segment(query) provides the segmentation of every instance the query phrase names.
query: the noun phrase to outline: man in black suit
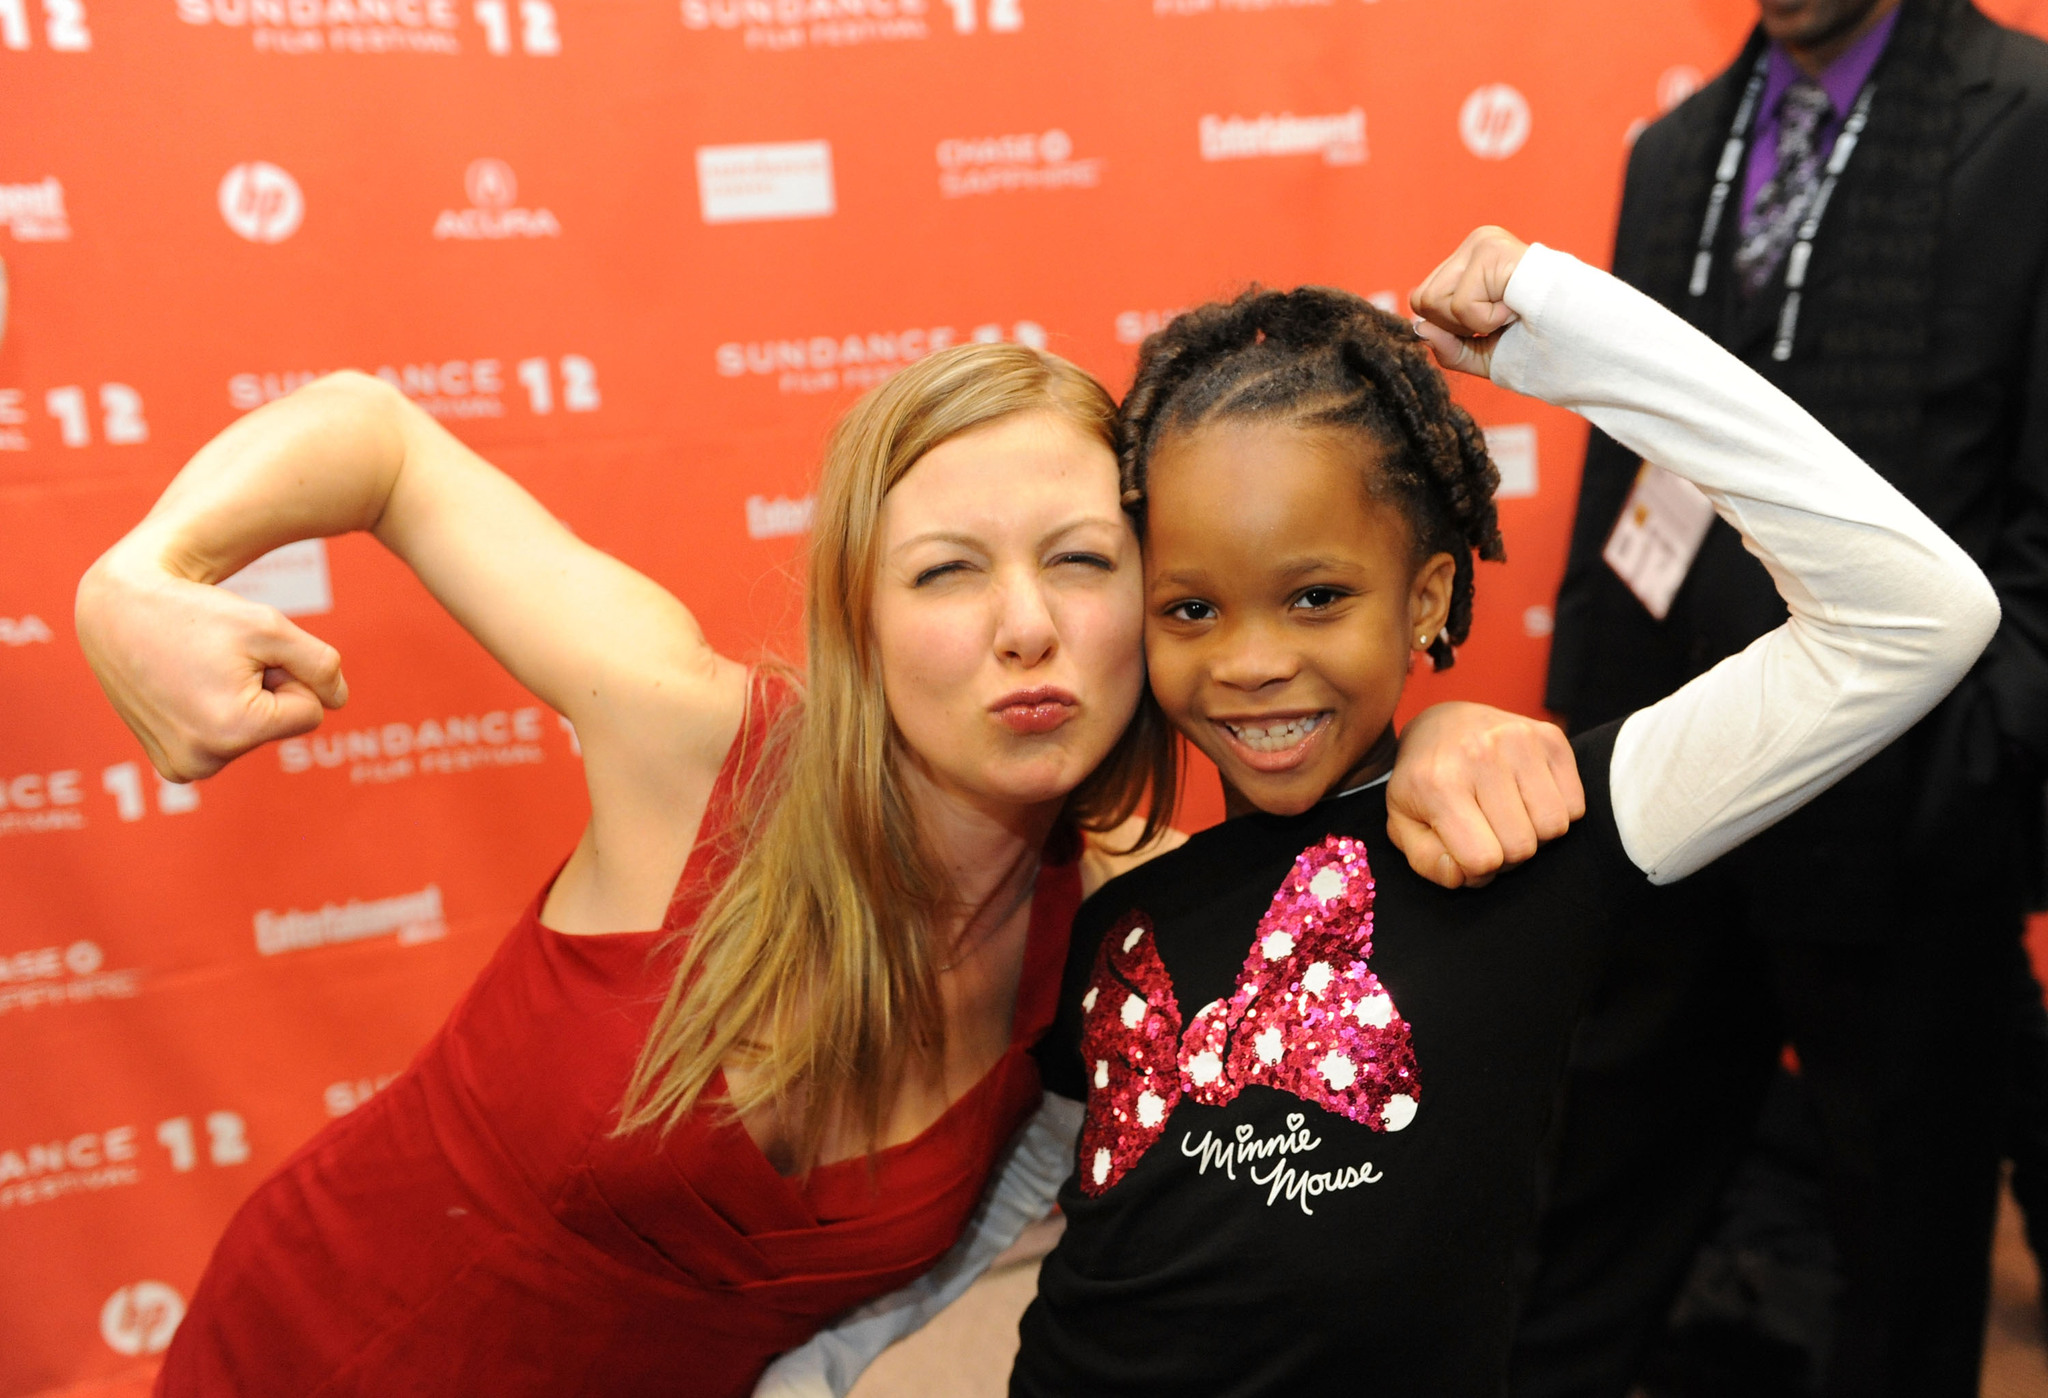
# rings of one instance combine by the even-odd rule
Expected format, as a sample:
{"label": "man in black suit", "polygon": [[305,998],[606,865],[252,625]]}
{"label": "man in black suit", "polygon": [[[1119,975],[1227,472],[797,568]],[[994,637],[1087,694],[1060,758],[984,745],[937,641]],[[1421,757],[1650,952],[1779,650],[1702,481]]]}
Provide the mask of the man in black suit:
{"label": "man in black suit", "polygon": [[[1965,0],[1761,0],[1762,23],[1731,68],[1640,136],[1628,165],[1614,271],[1694,322],[1814,413],[1963,545],[1993,579],[2005,616],[1980,665],[1933,715],[1837,788],[1718,865],[1648,900],[1580,1034],[1560,1115],[1555,1172],[1534,1254],[1512,1382],[1515,1398],[1624,1394],[1713,1217],[1787,1042],[1822,1123],[1829,1220],[1842,1277],[1826,1391],[1931,1398],[1976,1393],[2012,1017],[2029,858],[2039,854],[2040,779],[2048,752],[2048,46],[1994,24]],[[1588,453],[1554,635],[1547,703],[1581,730],[1658,699],[1784,620],[1772,583],[1725,523],[1711,524],[1673,597],[1638,572],[1647,605],[1604,555],[1625,507],[1637,519],[1639,461],[1596,432]]]}

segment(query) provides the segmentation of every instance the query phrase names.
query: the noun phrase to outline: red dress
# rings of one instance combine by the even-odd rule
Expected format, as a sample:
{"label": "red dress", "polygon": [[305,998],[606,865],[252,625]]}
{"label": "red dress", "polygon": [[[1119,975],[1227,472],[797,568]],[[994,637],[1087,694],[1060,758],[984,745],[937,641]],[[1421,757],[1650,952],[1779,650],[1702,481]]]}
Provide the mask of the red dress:
{"label": "red dress", "polygon": [[[158,1394],[375,1395],[747,1394],[767,1362],[854,1305],[896,1288],[929,1267],[962,1230],[996,1158],[1039,1100],[1038,1070],[1026,1050],[1050,1022],[1079,885],[1077,865],[1046,867],[1034,902],[1010,1048],[993,1069],[919,1137],[879,1153],[817,1168],[802,1182],[778,1175],[740,1124],[704,1107],[669,1134],[610,1135],[628,1077],[671,978],[662,932],[567,937],[540,924],[538,897],[440,1032],[404,1074],[362,1108],[326,1128],[261,1187],[229,1224],[166,1358]],[[689,859],[666,927],[688,925],[725,872],[706,839]],[[717,830],[730,801],[737,759],[729,757],[712,794],[703,829]],[[758,703],[745,721],[749,739],[764,726]]]}

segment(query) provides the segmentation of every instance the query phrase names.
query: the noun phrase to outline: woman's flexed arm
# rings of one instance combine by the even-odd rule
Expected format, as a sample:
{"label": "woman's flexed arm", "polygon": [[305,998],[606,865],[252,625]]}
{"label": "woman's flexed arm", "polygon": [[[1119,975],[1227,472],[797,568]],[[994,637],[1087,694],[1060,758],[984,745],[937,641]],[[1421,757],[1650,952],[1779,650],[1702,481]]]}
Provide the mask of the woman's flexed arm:
{"label": "woman's flexed arm", "polygon": [[338,654],[278,613],[210,586],[274,547],[303,538],[369,530],[408,564],[436,599],[522,683],[577,726],[592,796],[593,821],[578,862],[613,888],[589,911],[600,923],[650,907],[657,917],[692,839],[694,821],[738,723],[746,686],[742,668],[713,654],[689,612],[660,586],[577,539],[535,500],[380,379],[347,372],[328,376],[236,422],[198,452],[141,524],[92,566],[79,586],[76,619],[81,645],[114,705],[164,774],[180,781],[203,777],[265,741],[307,731],[347,697]]}

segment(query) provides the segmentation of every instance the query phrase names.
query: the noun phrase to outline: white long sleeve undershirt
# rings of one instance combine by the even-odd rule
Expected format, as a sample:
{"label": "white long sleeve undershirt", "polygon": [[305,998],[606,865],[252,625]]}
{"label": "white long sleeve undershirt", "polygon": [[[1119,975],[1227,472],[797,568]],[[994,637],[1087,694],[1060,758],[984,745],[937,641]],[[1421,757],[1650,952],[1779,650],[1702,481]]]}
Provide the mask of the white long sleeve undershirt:
{"label": "white long sleeve undershirt", "polygon": [[[1698,870],[1807,802],[1920,720],[1961,678],[1990,639],[2000,616],[1994,592],[1974,562],[1921,513],[1794,402],[1690,325],[1639,292],[1567,255],[1536,244],[1527,251],[1504,295],[1518,319],[1500,333],[1490,369],[1494,382],[1580,414],[1637,454],[1699,486],[1769,571],[1791,614],[1786,623],[1621,725],[1609,769],[1613,814],[1624,851],[1653,883],[1669,883]],[[1081,1105],[1050,1095],[1003,1162],[966,1234],[930,1273],[859,1310],[769,1367],[755,1398],[815,1398],[844,1394],[875,1355],[950,1304],[1029,1224],[1048,1213],[1070,1168]]]}
{"label": "white long sleeve undershirt", "polygon": [[1491,367],[1495,382],[1581,414],[1623,445],[1701,488],[1769,571],[1791,614],[1787,622],[1662,700],[1628,717],[1617,736],[1611,768],[1613,811],[1625,851],[1654,883],[1668,883],[1698,870],[1817,795],[1917,722],[1961,679],[1995,631],[2000,611],[1988,581],[1961,548],[1794,402],[1688,324],[1628,285],[1540,244],[1528,250],[1504,298],[1521,319],[1503,333]]}

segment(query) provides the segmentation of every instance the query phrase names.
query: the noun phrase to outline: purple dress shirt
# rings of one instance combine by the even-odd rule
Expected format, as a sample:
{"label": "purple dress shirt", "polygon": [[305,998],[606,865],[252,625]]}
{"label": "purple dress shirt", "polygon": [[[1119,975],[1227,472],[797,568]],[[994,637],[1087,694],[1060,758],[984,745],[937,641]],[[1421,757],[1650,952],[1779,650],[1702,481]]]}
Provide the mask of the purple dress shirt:
{"label": "purple dress shirt", "polygon": [[[1823,161],[1830,154],[1856,98],[1878,62],[1896,26],[1899,13],[1897,8],[1825,69],[1817,80],[1829,99],[1833,109],[1819,132],[1819,150]],[[1765,183],[1776,173],[1781,102],[1788,88],[1805,74],[1780,45],[1771,44],[1766,79],[1760,101],[1760,111],[1747,156],[1742,211],[1746,216],[1753,207]]]}

